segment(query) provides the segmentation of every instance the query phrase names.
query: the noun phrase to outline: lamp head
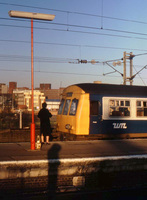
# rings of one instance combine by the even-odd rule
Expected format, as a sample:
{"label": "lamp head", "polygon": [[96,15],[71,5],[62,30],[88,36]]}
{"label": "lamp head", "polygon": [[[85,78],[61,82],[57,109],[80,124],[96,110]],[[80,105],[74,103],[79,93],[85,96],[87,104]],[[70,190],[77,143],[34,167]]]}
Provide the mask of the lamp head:
{"label": "lamp head", "polygon": [[10,17],[21,18],[35,19],[40,20],[46,20],[50,21],[54,20],[55,16],[55,15],[48,14],[38,13],[26,12],[18,11],[10,10],[8,13]]}

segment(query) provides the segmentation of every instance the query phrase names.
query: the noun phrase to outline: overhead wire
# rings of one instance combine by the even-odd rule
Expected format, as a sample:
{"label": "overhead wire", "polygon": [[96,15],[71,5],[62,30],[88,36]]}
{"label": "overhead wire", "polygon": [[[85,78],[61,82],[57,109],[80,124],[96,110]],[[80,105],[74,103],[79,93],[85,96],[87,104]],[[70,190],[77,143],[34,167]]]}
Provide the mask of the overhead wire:
{"label": "overhead wire", "polygon": [[[42,71],[38,70],[34,70],[35,73],[46,73],[44,74],[48,73],[51,74],[55,74],[59,75],[57,74],[62,75],[60,74],[65,75],[69,75],[82,76],[86,76],[101,77],[106,75],[98,74],[88,74],[90,73],[86,74],[76,73],[62,72],[49,71],[45,71],[41,70]],[[20,72],[29,73],[32,71],[30,70],[19,70],[21,69],[17,70],[13,69],[9,70],[5,69],[0,69],[0,71],[13,72]],[[121,76],[114,75],[116,76],[112,75],[114,76],[110,75],[110,77],[108,74],[109,78],[118,78]],[[146,80],[147,80],[147,78],[143,78],[142,79],[143,82],[143,79]],[[140,77],[138,78],[137,76],[136,79],[140,79]]]}
{"label": "overhead wire", "polygon": [[[81,47],[94,48],[100,48],[115,49],[125,50],[138,51],[147,51],[147,49],[143,49],[129,48],[122,47],[106,46],[102,46],[98,45],[100,46],[94,45],[87,45],[75,44],[59,43],[48,42],[34,41],[34,44],[38,44],[49,45],[53,45],[66,46],[79,47],[77,48]],[[0,42],[5,42],[24,43],[29,44],[32,42],[30,41],[20,40],[4,39],[0,39]]]}
{"label": "overhead wire", "polygon": [[[73,25],[66,23],[68,24],[58,23],[51,23],[54,25],[58,25],[72,27],[88,29],[97,30],[101,30],[117,32],[119,33],[132,34],[138,35],[147,36],[147,34],[143,33],[135,32],[126,31],[114,29],[106,29],[94,27],[83,26],[79,25]],[[146,22],[136,21],[138,20],[132,20],[126,19],[116,18],[105,16],[96,15],[84,13],[77,12],[61,11],[63,10],[50,9],[37,7],[33,7],[33,8],[40,9],[45,9],[54,11],[67,13],[74,14],[78,14],[88,16],[99,17],[107,19],[119,20],[123,21],[130,22],[138,23],[147,24]],[[118,35],[102,33],[98,33],[86,31],[82,31],[70,30],[68,27],[68,30],[51,28],[47,28],[33,27],[36,29],[54,30],[57,31],[66,31],[90,34],[95,34],[109,36],[121,37],[126,38],[130,38],[141,39],[146,40],[147,38],[135,37],[123,35]],[[2,3],[0,3],[0,4],[7,5],[20,6],[25,7],[32,8],[32,6],[28,6],[16,4]],[[8,25],[0,24],[0,26],[7,26],[14,27],[25,28],[29,28],[31,27],[24,26]],[[134,55],[137,56],[142,55],[146,55],[147,53],[143,53],[143,54]],[[107,47],[100,47],[96,46],[98,48],[109,48]],[[124,49],[122,48],[117,48],[116,46],[116,49]],[[89,47],[92,45],[88,45],[87,47]],[[59,45],[64,45],[62,44],[56,44]],[[39,45],[39,42],[36,42],[36,44],[38,43]],[[92,47],[96,47],[94,46],[92,46]],[[137,50],[139,49],[134,49]],[[85,46],[86,48],[86,44]],[[144,51],[143,49],[142,51]]]}
{"label": "overhead wire", "polygon": [[[146,87],[146,84],[143,79],[140,75],[139,73],[137,74],[141,80]],[[134,70],[135,68],[136,73],[138,72],[137,71],[134,65],[133,66]]]}
{"label": "overhead wire", "polygon": [[0,5],[15,6],[20,7],[31,8],[35,9],[46,10],[58,12],[72,14],[83,15],[88,16],[101,18],[108,19],[123,21],[128,22],[138,23],[143,24],[147,24],[147,22],[143,21],[133,20],[115,17],[105,16],[102,14],[102,15],[87,13],[71,11],[64,10],[54,9],[43,7],[31,6],[20,4],[8,3],[0,2]]}
{"label": "overhead wire", "polygon": [[[129,36],[121,35],[112,34],[102,33],[93,32],[87,31],[82,31],[74,30],[68,29],[70,30],[55,28],[46,28],[38,27],[34,27],[34,29],[43,30],[57,31],[66,32],[78,33],[82,33],[83,35],[83,33],[88,34],[98,35],[107,36],[117,37],[124,38],[135,39],[133,38],[143,40],[147,40],[147,38]],[[0,24],[0,26],[10,27],[17,28],[15,27],[20,28],[31,28],[27,26],[13,25]]]}
{"label": "overhead wire", "polygon": [[[113,32],[129,34],[145,36],[147,36],[147,34],[146,33],[136,32],[122,30],[112,29],[96,27],[86,26],[71,24],[59,23],[55,23],[51,22],[53,23],[49,23],[53,25],[68,26],[68,29],[51,28],[43,27],[36,27],[35,25],[34,29],[50,30],[59,31],[65,31],[81,33],[92,34],[104,35],[111,36],[120,37],[129,38],[144,39],[146,40],[147,38],[143,38],[130,36],[126,35],[117,35],[102,33],[95,32],[83,31],[78,31],[70,29],[69,28],[69,27],[73,27],[85,29],[97,30],[101,31],[100,30]],[[0,24],[0,26],[20,28],[31,28],[27,26],[18,25],[2,24]],[[14,19],[10,19],[10,20],[21,21],[21,20]],[[46,23],[48,22],[43,22],[37,21],[37,23]],[[3,17],[2,19],[4,19]],[[24,21],[23,19],[22,21]]]}
{"label": "overhead wire", "polygon": [[[68,14],[69,16],[69,13],[75,14],[79,14],[84,15],[98,17],[104,18],[108,18],[118,20],[123,20],[138,23],[142,23],[139,21],[125,19],[115,18],[103,16],[103,12],[102,15],[96,15],[84,13],[77,12],[73,12],[60,10],[53,9],[43,8],[32,6],[22,5],[18,4],[4,3],[0,3],[0,4],[5,5],[9,5],[25,7],[32,8],[43,9],[52,10],[60,12],[64,12]],[[113,29],[104,28],[96,27],[85,26],[77,25],[73,25],[68,23],[68,21],[67,20],[67,24],[63,23],[49,23],[55,25],[59,25],[71,27],[85,28],[89,29],[100,30],[104,29],[103,30],[116,32],[123,33],[141,35],[147,36],[147,34],[145,33],[136,32],[128,31]],[[82,31],[69,30],[69,28],[65,30],[64,29],[60,29],[50,28],[52,29],[37,27],[33,27],[37,29],[42,29],[60,31],[66,31],[75,32],[91,34],[95,34],[109,36],[119,37],[130,38],[142,39],[146,40],[147,38],[133,37],[129,36],[117,35],[102,33],[96,33],[92,32]],[[23,28],[31,28],[26,26],[8,25],[4,24],[0,24],[0,26],[18,27]],[[27,21],[24,19],[14,19],[4,18],[0,18],[0,19],[7,20],[23,21]],[[37,23],[46,23],[48,22],[41,21],[37,21]]]}
{"label": "overhead wire", "polygon": [[[34,58],[34,62],[40,62],[57,63],[67,63],[78,64],[82,63],[82,60],[80,60],[76,58],[67,58],[51,57],[35,56]],[[13,61],[17,62],[15,61],[21,62],[19,61],[24,62],[30,62],[31,58],[30,56],[18,55],[12,55],[0,54],[0,61]],[[105,64],[110,65],[107,63],[111,63],[115,61],[122,61],[123,63],[123,58],[118,58],[116,59],[111,60],[99,61],[95,60],[96,64],[95,62],[94,65]],[[133,57],[140,56],[142,56],[147,55],[147,53],[143,53],[141,54],[134,54]],[[94,64],[91,62],[93,61],[88,61],[86,60],[87,62],[86,63]],[[139,67],[141,65],[134,65]]]}
{"label": "overhead wire", "polygon": [[[147,36],[147,34],[145,33],[137,32],[129,31],[114,29],[110,29],[102,27],[86,26],[75,24],[64,23],[50,22],[50,24],[55,25],[66,26],[70,27],[83,28],[87,29],[100,30],[104,30],[108,31],[119,32],[131,34],[142,35]],[[24,19],[13,19],[0,17],[0,20],[4,20],[17,21],[25,22],[27,21],[28,23],[28,20]],[[44,24],[48,24],[48,22],[44,21],[42,21],[36,20],[36,23]],[[6,24],[1,24],[2,27],[2,25],[7,26]]]}
{"label": "overhead wire", "polygon": [[[59,10],[53,9],[43,8],[32,6],[22,5],[18,4],[4,3],[0,3],[0,4],[5,5],[22,6],[20,7],[35,8],[40,9],[51,10],[60,12],[64,12],[68,14],[70,13],[74,14],[78,14],[90,16],[105,18],[108,18],[118,20],[123,20],[129,22],[127,21],[138,23],[144,23],[140,21],[132,20],[117,18],[103,16],[103,12],[102,15],[86,14],[88,13],[75,12]],[[71,27],[85,28],[89,29],[102,30],[111,31],[121,33],[134,34],[138,35],[147,36],[147,34],[145,33],[136,32],[120,30],[115,29],[111,29],[99,27],[93,27],[77,25],[72,25],[67,22],[67,24],[61,23],[52,23],[54,22],[50,23],[50,24],[66,26]],[[46,28],[35,27],[33,28],[40,29],[52,30],[59,31],[66,31],[75,32],[91,34],[95,34],[109,36],[120,37],[129,38],[133,38],[129,36],[117,35],[110,34],[98,33],[83,31],[81,31],[69,30],[69,28],[65,30],[63,29],[53,29],[55,28],[50,29]],[[23,28],[31,28],[26,26],[8,25],[4,24],[0,24],[0,26],[18,27]],[[14,19],[4,18],[0,18],[1,19],[9,20],[24,21],[24,19]],[[142,39],[146,40],[147,38],[133,37],[134,38],[138,39]],[[37,23],[46,23],[48,22],[44,22],[40,21]],[[147,24],[147,23],[144,22],[145,23],[143,24]]]}
{"label": "overhead wire", "polygon": [[[53,57],[47,57],[35,56],[34,58],[34,62],[49,63],[68,63],[70,61],[75,61],[78,59],[68,58],[61,58],[55,57],[57,58]],[[12,55],[6,55],[0,54],[0,62],[3,61],[19,62],[29,62],[31,61],[31,57],[29,56]]]}
{"label": "overhead wire", "polygon": [[[76,73],[64,72],[60,72],[48,71],[38,70],[34,70],[35,73],[38,73],[36,72],[41,73],[45,73],[60,74],[70,75],[74,75],[78,76],[76,75],[85,76],[100,76],[100,77],[103,75],[99,74],[101,75],[91,74],[86,74]],[[22,70],[18,69],[20,70],[14,69],[10,69],[12,70],[6,69],[3,68],[3,70],[1,67],[0,71],[5,71],[9,72],[7,71],[13,72],[17,72],[15,71],[19,72],[17,71],[22,72],[29,72],[30,74],[31,70]]]}

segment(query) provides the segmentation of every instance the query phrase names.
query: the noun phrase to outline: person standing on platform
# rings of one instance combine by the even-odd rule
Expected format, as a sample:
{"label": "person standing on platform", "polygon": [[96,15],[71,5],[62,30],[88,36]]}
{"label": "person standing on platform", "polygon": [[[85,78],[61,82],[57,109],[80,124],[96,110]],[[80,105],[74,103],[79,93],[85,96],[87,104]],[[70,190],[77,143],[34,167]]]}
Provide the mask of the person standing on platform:
{"label": "person standing on platform", "polygon": [[49,144],[49,138],[51,135],[52,130],[51,132],[50,117],[51,119],[52,115],[46,107],[47,107],[47,105],[45,101],[43,104],[42,102],[42,110],[41,108],[38,114],[38,118],[40,118],[40,129],[41,139],[41,143],[44,144],[46,138],[46,144]]}

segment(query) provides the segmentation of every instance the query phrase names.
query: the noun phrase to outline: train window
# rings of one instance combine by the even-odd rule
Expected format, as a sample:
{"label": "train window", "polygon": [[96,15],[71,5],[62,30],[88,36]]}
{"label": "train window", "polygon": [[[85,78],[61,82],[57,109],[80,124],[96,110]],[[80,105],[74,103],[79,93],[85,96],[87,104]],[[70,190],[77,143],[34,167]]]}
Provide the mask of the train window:
{"label": "train window", "polygon": [[73,92],[72,94],[72,92],[69,92],[65,95],[68,97],[72,97]]}
{"label": "train window", "polygon": [[137,108],[137,117],[141,116],[144,117],[142,116],[147,116],[147,101],[138,101],[136,102]]}
{"label": "train window", "polygon": [[69,108],[71,100],[69,99],[67,99],[65,105],[63,113],[63,115],[67,115],[68,113]]}
{"label": "train window", "polygon": [[114,100],[110,100],[110,106],[114,106],[115,105],[115,101]]}
{"label": "train window", "polygon": [[117,99],[115,102],[116,106],[119,106],[119,101]]}
{"label": "train window", "polygon": [[[90,115],[98,115],[99,113],[99,102],[97,101],[90,101]],[[113,103],[113,102],[112,101],[112,103]]]}
{"label": "train window", "polygon": [[124,106],[124,101],[120,101],[120,106]]}
{"label": "train window", "polygon": [[125,101],[125,106],[130,106],[130,101]]}
{"label": "train window", "polygon": [[[113,117],[118,116],[122,116],[120,117],[125,116],[130,116],[130,101],[126,100],[110,100],[109,105],[110,110],[109,108],[109,115],[111,116],[115,116]],[[113,105],[112,103],[113,101]]]}
{"label": "train window", "polygon": [[78,99],[73,99],[71,105],[69,115],[76,115],[77,108],[78,104]]}
{"label": "train window", "polygon": [[137,101],[136,105],[137,103],[137,107],[141,107],[141,101]]}
{"label": "train window", "polygon": [[63,99],[62,99],[60,104],[58,114],[61,114],[62,112],[65,100]]}

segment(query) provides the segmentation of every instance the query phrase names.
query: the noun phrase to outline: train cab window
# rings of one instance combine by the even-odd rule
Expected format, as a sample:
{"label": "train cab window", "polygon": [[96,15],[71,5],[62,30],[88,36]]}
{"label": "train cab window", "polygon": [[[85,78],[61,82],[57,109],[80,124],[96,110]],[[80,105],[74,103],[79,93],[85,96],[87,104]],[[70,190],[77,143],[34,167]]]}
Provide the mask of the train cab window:
{"label": "train cab window", "polygon": [[118,116],[122,117],[123,116],[130,116],[130,101],[128,100],[110,100],[109,103],[109,109],[110,107],[109,111],[109,115],[113,117],[114,115],[114,117]]}
{"label": "train cab window", "polygon": [[97,101],[90,101],[90,115],[98,115],[99,113],[99,102]]}
{"label": "train cab window", "polygon": [[142,116],[147,116],[147,101],[136,101],[137,111],[137,117],[141,116],[144,117]]}
{"label": "train cab window", "polygon": [[69,108],[71,100],[69,99],[67,99],[65,105],[63,113],[63,115],[67,115],[68,113]]}
{"label": "train cab window", "polygon": [[120,101],[120,106],[124,106],[124,101]]}
{"label": "train cab window", "polygon": [[69,115],[76,115],[77,108],[78,104],[78,99],[73,99],[71,105]]}
{"label": "train cab window", "polygon": [[60,104],[58,113],[59,115],[63,113],[62,112],[65,100],[63,99],[62,99]]}

